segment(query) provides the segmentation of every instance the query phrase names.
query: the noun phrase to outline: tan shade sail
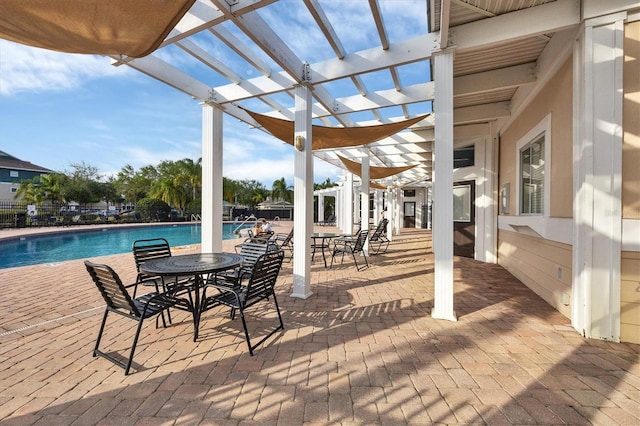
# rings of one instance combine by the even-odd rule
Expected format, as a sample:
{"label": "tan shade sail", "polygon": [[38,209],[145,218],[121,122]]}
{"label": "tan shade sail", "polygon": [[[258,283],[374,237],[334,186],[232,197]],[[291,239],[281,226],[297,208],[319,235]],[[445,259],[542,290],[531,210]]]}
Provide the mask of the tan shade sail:
{"label": "tan shade sail", "polygon": [[196,0],[0,0],[0,38],[31,46],[70,53],[113,55],[124,55],[132,57],[146,56],[156,49],[193,4]]}
{"label": "tan shade sail", "polygon": [[[424,119],[428,115],[423,115],[405,121],[380,125],[342,128],[335,127],[312,126],[312,150],[316,150],[359,146],[379,140],[392,135]],[[260,114],[247,110],[245,111],[274,136],[289,144],[293,145],[294,135],[294,122]]]}
{"label": "tan shade sail", "polygon": [[[409,165],[411,166],[393,167],[380,167],[370,166],[369,171],[370,179],[382,179],[402,172],[411,169],[417,165]],[[352,173],[362,178],[361,164],[347,159],[341,156],[338,156],[348,170]]]}
{"label": "tan shade sail", "polygon": [[370,188],[375,189],[386,190],[387,188],[387,186],[376,182],[370,182],[369,185]]}

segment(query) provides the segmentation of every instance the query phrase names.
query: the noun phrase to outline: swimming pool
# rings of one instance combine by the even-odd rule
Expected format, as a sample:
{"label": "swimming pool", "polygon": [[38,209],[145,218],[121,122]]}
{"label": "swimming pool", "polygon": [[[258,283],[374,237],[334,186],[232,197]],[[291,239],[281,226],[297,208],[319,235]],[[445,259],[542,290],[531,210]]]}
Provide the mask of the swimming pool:
{"label": "swimming pool", "polygon": [[[162,237],[167,239],[171,247],[201,243],[201,225],[168,225],[127,227],[111,227],[107,226],[89,230],[81,230],[41,235],[30,235],[0,242],[0,269],[14,267],[56,262],[98,256],[131,252],[131,244],[136,240]],[[229,223],[223,223],[223,239],[233,239],[239,237],[232,232],[237,228],[239,224]],[[241,228],[252,226],[248,224]]]}

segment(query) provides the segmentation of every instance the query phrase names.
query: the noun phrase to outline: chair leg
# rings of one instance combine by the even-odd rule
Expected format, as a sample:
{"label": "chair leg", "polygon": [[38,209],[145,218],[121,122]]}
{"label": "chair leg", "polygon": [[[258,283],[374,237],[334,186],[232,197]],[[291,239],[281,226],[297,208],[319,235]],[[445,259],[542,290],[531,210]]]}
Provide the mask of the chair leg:
{"label": "chair leg", "polygon": [[274,301],[279,319],[280,327],[282,329],[284,329],[284,326],[280,311],[278,302],[274,291],[273,295]]}
{"label": "chair leg", "polygon": [[93,353],[93,357],[97,357],[99,350],[99,344],[100,344],[104,329],[106,322],[107,316],[109,311],[107,307],[104,313],[103,318],[98,335]]}
{"label": "chair leg", "polygon": [[251,356],[253,356],[253,349],[250,342],[250,339],[244,314],[244,309],[239,309],[240,311],[240,315],[243,326],[245,337],[248,347]]}
{"label": "chair leg", "polygon": [[138,323],[131,350],[129,358],[125,368],[125,375],[128,375],[131,366],[135,351],[137,343],[143,322],[143,318],[141,317]]}
{"label": "chair leg", "polygon": [[359,271],[360,270],[358,265],[356,257],[356,253],[355,252],[351,252],[354,262],[354,266],[355,266],[357,271]]}

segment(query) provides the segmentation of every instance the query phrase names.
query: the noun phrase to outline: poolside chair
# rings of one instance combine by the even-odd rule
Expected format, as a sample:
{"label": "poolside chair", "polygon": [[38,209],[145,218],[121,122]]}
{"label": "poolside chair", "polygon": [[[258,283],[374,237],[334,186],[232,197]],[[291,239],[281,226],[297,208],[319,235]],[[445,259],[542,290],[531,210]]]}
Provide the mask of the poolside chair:
{"label": "poolside chair", "polygon": [[[136,284],[149,285],[155,286],[157,292],[163,291],[164,292],[172,291],[175,293],[182,293],[187,292],[190,301],[192,301],[191,290],[194,284],[195,279],[193,276],[179,277],[175,277],[172,282],[167,282],[161,277],[147,275],[140,270],[140,265],[146,261],[172,256],[169,242],[164,238],[154,238],[152,239],[143,239],[134,241],[132,245],[132,250],[137,272]],[[169,323],[171,323],[171,317],[169,312],[167,312]],[[162,318],[164,322],[164,313]],[[134,292],[134,298],[136,293]]]}
{"label": "poolside chair", "polygon": [[[373,254],[379,254],[380,252],[385,253],[391,241],[386,236],[388,220],[384,217],[369,237],[368,242]],[[384,246],[384,249],[381,248]]]}
{"label": "poolside chair", "polygon": [[251,275],[253,268],[258,259],[269,251],[275,251],[278,249],[264,242],[247,241],[235,246],[235,252],[245,257],[242,266],[231,271],[226,271],[219,273],[214,277],[208,277],[211,279],[206,283],[217,281],[218,284],[224,282],[233,287],[239,286],[243,280]]}
{"label": "poolside chair", "polygon": [[170,245],[165,238],[154,238],[152,239],[143,239],[134,241],[132,245],[132,251],[137,271],[137,282],[147,285],[155,285],[158,291],[161,285],[166,291],[168,286],[180,284],[184,285],[192,283],[193,277],[176,277],[175,283],[166,283],[162,281],[161,277],[151,276],[141,272],[140,265],[146,261],[172,256]]}
{"label": "poolside chair", "polygon": [[283,250],[287,250],[289,254],[287,257],[290,262],[293,256],[293,235],[294,229],[293,231],[293,227],[288,234],[282,233],[275,234],[267,243],[274,245],[279,249]]}
{"label": "poolside chair", "polygon": [[[124,285],[116,272],[110,266],[84,261],[86,268],[107,304],[93,352],[93,357],[100,356],[123,368],[128,376],[144,319],[157,316],[173,307],[179,307],[185,310],[193,311],[193,306],[190,301],[176,296],[175,294],[152,292],[139,297],[130,296],[128,289],[137,287],[138,283]],[[126,363],[123,362],[109,354],[101,351],[99,347],[109,312],[113,312],[124,317],[137,321],[138,325],[136,330],[129,357]]]}
{"label": "poolside chair", "polygon": [[[266,253],[258,258],[253,267],[247,284],[229,288],[225,283],[220,284],[216,282],[206,285],[203,297],[202,312],[217,306],[226,306],[231,308],[231,319],[235,319],[235,311],[239,311],[249,352],[252,357],[256,348],[279,330],[285,329],[274,289],[283,261],[284,255],[283,250],[279,250]],[[252,345],[248,331],[245,313],[245,309],[258,303],[263,302],[267,303],[272,299],[278,315],[279,325],[256,343]],[[207,297],[206,292],[207,288],[214,288],[219,291],[215,294]]]}
{"label": "poolside chair", "polygon": [[[369,232],[369,230],[360,230],[354,239],[353,237],[343,238],[338,238],[334,239],[334,245],[332,253],[330,268],[333,266],[334,259],[337,255],[341,255],[341,265],[343,262],[345,254],[350,254],[353,258],[357,271],[359,271],[369,266],[365,253],[363,249]],[[357,254],[362,254],[365,261],[365,266],[359,266],[356,257]]]}

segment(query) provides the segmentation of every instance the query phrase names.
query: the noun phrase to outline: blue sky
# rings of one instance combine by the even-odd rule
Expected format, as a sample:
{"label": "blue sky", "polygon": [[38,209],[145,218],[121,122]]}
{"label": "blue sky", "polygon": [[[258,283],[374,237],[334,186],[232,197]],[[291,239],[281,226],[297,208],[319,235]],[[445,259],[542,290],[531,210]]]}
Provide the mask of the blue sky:
{"label": "blue sky", "polygon": [[[96,167],[104,175],[114,175],[127,163],[137,169],[147,165],[155,165],[164,160],[195,159],[201,157],[201,108],[198,102],[185,94],[127,67],[113,67],[107,57],[67,54],[24,46],[0,39],[0,149],[23,160],[57,171],[71,170],[71,163],[84,162]],[[284,177],[289,184],[293,184],[293,148],[263,132],[250,127],[225,114],[224,122],[223,176],[234,179],[256,179],[270,188],[274,180]],[[351,24],[344,26],[351,33],[339,34],[348,52],[368,48],[377,35],[373,22],[358,22],[371,15],[361,11],[369,6],[367,1],[333,1],[321,2],[326,13],[337,28],[340,19]],[[424,1],[402,0],[382,0],[381,5],[391,36],[406,37],[405,31],[426,31],[426,11],[412,8],[417,5],[424,10]],[[309,17],[301,12],[302,2],[282,1],[279,10],[263,17],[278,29],[278,22],[297,22],[299,16]],[[329,164],[316,160],[314,167],[314,181],[337,180],[342,172]],[[321,35],[308,34],[316,40],[301,36],[300,30],[280,34],[297,51],[300,43],[318,47]],[[370,90],[375,90],[375,74],[365,77]],[[423,28],[410,28],[408,15]],[[219,55],[226,61],[236,60],[221,50]],[[248,78],[256,76],[254,69],[243,77]],[[171,50],[158,52],[171,58]],[[395,19],[402,19],[403,24],[393,25]],[[316,47],[313,54],[321,55],[321,49]],[[323,58],[306,57],[312,62]]]}

